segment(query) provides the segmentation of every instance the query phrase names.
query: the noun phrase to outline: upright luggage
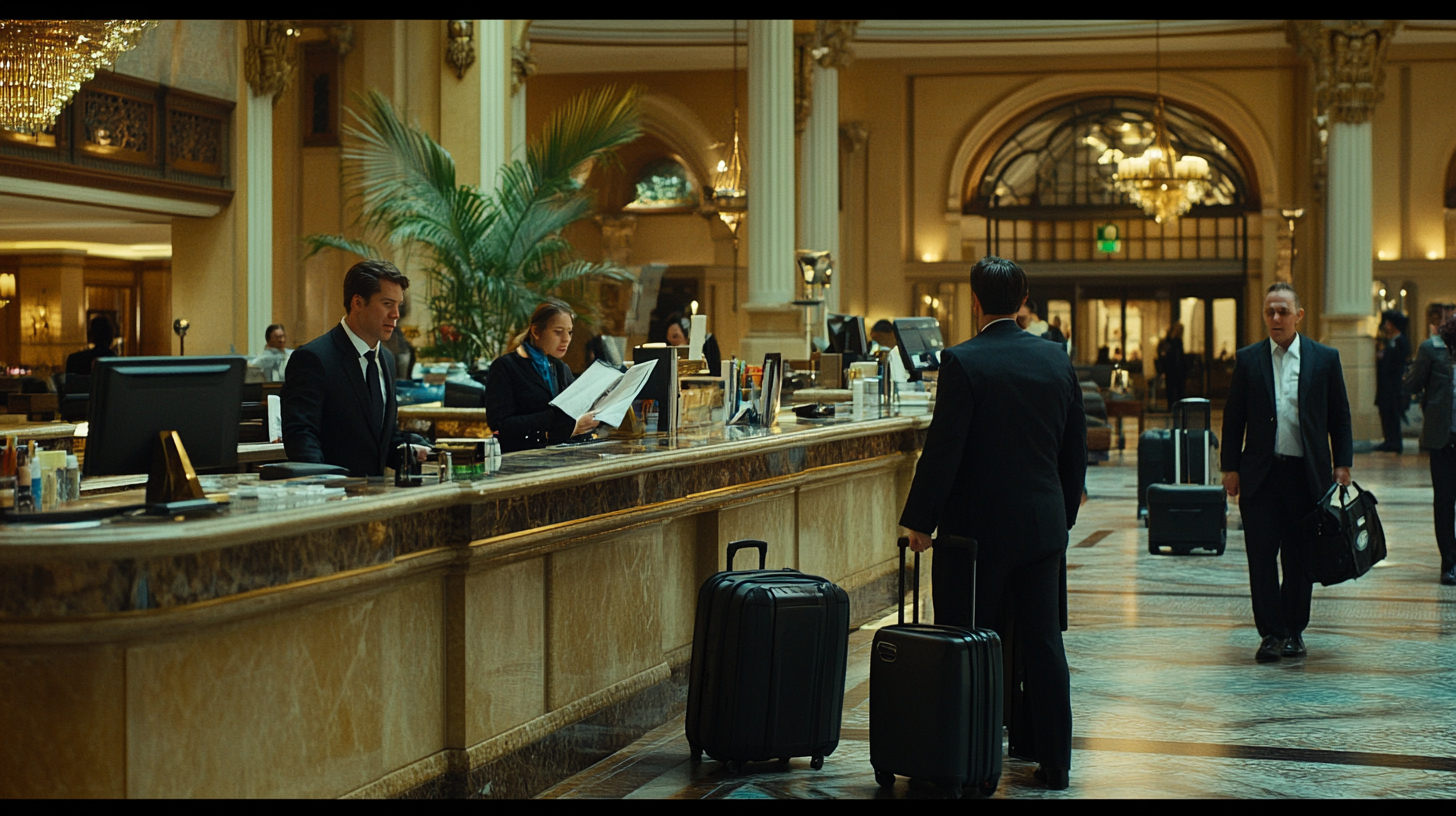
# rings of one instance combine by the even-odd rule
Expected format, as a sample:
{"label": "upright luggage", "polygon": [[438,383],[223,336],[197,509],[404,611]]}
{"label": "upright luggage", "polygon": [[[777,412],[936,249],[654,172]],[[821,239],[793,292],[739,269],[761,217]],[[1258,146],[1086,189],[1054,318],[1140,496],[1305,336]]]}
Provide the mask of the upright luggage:
{"label": "upright luggage", "polygon": [[1220,556],[1225,549],[1227,501],[1222,485],[1210,484],[1212,439],[1210,403],[1207,399],[1189,398],[1179,402],[1174,411],[1173,447],[1174,469],[1179,483],[1150,485],[1147,492],[1149,553],[1161,554],[1165,546],[1173,554],[1187,554],[1193,549],[1208,549]]}
{"label": "upright luggage", "polygon": [[[777,759],[786,765],[791,757],[810,756],[813,769],[822,768],[823,758],[835,751],[839,738],[845,679],[849,628],[848,594],[830,581],[789,569],[765,570],[767,543],[749,539],[728,545],[727,570],[713,575],[700,588],[696,615],[685,731],[695,762],[704,754],[724,763],[735,773],[747,762]],[[734,556],[746,546],[759,551],[759,570],[733,571]]]}
{"label": "upright luggage", "polygon": [[[935,782],[952,798],[958,798],[964,785],[976,785],[985,795],[996,791],[1002,766],[1003,665],[1001,641],[994,631],[918,623],[919,553],[915,558],[912,624],[903,622],[905,537],[899,541],[901,605],[898,624],[878,630],[872,645],[870,680],[870,757],[877,783],[886,788],[893,787],[897,774]],[[974,553],[975,540],[956,538]],[[941,536],[939,544],[949,545],[948,536]]]}
{"label": "upright luggage", "polygon": [[1150,485],[1172,483],[1177,481],[1173,465],[1173,446],[1171,432],[1165,429],[1154,429],[1143,432],[1139,437],[1137,450],[1138,462],[1138,493],[1137,518],[1145,521],[1147,514],[1147,492]]}

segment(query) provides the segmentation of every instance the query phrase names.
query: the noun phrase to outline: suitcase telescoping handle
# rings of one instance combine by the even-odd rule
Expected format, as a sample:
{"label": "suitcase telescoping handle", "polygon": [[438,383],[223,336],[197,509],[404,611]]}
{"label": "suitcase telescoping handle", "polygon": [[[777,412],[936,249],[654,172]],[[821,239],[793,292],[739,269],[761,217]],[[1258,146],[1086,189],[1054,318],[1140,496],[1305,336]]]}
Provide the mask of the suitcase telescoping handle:
{"label": "suitcase telescoping handle", "polygon": [[729,544],[727,550],[727,567],[728,571],[733,571],[735,557],[738,551],[744,548],[753,548],[758,550],[759,556],[759,564],[758,569],[766,569],[766,562],[767,542],[760,540],[740,540]]}
{"label": "suitcase telescoping handle", "polygon": [[1204,445],[1202,461],[1204,473],[1198,482],[1194,482],[1190,464],[1187,483],[1200,484],[1207,484],[1211,455],[1211,402],[1203,398],[1185,398],[1175,405],[1173,418],[1174,468],[1176,483],[1184,483],[1184,450],[1188,443],[1189,427],[1188,417],[1195,410],[1202,414],[1202,434]]}
{"label": "suitcase telescoping handle", "polygon": [[[973,571],[971,584],[972,588],[970,628],[975,629],[975,599],[976,571],[978,564],[978,545],[976,539],[968,537],[942,534],[934,538],[934,543],[946,548],[966,550],[971,554]],[[909,545],[908,537],[901,536],[897,541],[899,556],[899,601],[897,605],[898,622],[901,626],[904,622],[903,598],[905,593],[904,577],[905,553]],[[914,558],[914,569],[912,597],[912,623],[919,623],[918,601],[920,581],[920,563],[921,553],[916,552]]]}

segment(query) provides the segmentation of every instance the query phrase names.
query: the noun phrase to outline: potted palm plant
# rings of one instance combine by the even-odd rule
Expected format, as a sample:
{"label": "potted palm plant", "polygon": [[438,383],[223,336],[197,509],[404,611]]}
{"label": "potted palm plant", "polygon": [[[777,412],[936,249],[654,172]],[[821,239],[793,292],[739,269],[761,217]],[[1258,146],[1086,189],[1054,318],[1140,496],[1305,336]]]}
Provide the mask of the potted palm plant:
{"label": "potted palm plant", "polygon": [[567,226],[591,214],[595,201],[582,182],[593,163],[613,162],[615,150],[641,135],[636,86],[621,93],[611,86],[584,92],[550,116],[538,138],[530,142],[523,157],[500,167],[495,192],[457,182],[455,161],[443,147],[420,128],[405,123],[385,96],[373,90],[358,99],[360,111],[349,110],[356,124],[345,128],[354,143],[344,150],[344,184],[360,201],[359,225],[368,238],[357,239],[335,233],[306,235],[310,256],[328,248],[379,258],[381,243],[406,256],[422,253],[422,265],[434,284],[429,300],[434,316],[434,352],[458,360],[495,359],[527,321],[532,310],[546,296],[561,297],[589,321],[593,311],[585,284],[594,279],[631,280],[630,273],[612,262],[594,263],[582,260],[562,234]]}

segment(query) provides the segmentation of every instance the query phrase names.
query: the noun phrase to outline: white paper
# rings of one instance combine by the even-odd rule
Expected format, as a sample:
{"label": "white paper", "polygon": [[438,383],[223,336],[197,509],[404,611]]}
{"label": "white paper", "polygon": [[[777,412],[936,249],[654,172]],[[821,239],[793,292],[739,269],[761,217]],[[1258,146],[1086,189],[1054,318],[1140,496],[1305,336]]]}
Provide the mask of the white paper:
{"label": "white paper", "polygon": [[626,374],[622,375],[611,391],[598,400],[594,407],[595,419],[614,428],[620,425],[631,405],[645,385],[657,362],[653,359],[630,368]]}
{"label": "white paper", "polygon": [[694,361],[703,359],[703,348],[707,333],[707,315],[696,314],[691,316],[691,323],[689,347],[689,359]]}
{"label": "white paper", "polygon": [[269,441],[275,443],[282,442],[281,398],[277,395],[267,395],[267,417],[269,432]]}

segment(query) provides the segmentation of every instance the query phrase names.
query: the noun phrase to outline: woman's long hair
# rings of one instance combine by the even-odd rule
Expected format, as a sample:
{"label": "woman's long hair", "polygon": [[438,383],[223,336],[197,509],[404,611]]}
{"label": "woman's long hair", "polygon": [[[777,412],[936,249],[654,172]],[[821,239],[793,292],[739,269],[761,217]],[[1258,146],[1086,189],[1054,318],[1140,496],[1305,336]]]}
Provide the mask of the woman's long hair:
{"label": "woman's long hair", "polygon": [[560,314],[564,314],[573,319],[575,315],[569,306],[562,301],[552,298],[541,303],[533,312],[524,331],[512,339],[506,353],[512,353],[522,344],[529,340],[535,345],[539,346],[536,340],[547,328],[552,320]]}

